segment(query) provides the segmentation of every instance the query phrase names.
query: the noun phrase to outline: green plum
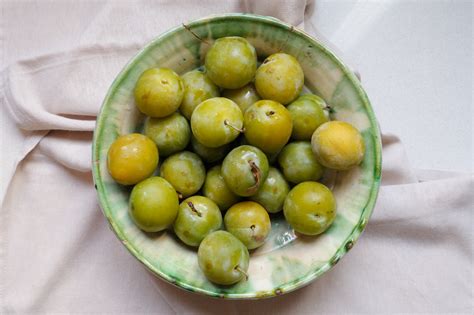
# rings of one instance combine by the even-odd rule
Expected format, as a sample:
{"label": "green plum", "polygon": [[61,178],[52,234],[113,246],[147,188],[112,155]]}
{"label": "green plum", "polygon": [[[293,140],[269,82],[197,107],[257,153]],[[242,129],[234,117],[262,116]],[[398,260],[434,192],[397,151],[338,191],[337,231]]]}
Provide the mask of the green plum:
{"label": "green plum", "polygon": [[173,187],[163,178],[155,176],[144,180],[134,186],[130,196],[130,200],[129,213],[133,220],[139,228],[147,232],[157,232],[165,229],[172,225],[178,213],[179,205],[178,195]]}
{"label": "green plum", "polygon": [[299,233],[307,235],[316,235],[325,231],[332,223],[336,216],[336,201],[331,191],[321,183],[308,181],[299,184],[292,188],[285,200],[283,210],[285,218],[292,228]]}
{"label": "green plum", "polygon": [[146,115],[152,117],[165,117],[176,111],[182,102],[184,94],[184,85],[181,79],[173,70],[165,68],[151,68],[142,73],[137,82],[134,91],[135,101],[139,110]]}
{"label": "green plum", "polygon": [[231,206],[239,201],[240,197],[233,193],[228,187],[221,173],[221,165],[216,165],[210,169],[207,173],[205,181],[202,189],[203,195],[207,197],[213,201],[219,206],[220,210],[225,211]]}
{"label": "green plum", "polygon": [[223,90],[222,96],[232,100],[240,107],[244,114],[246,109],[261,99],[256,90],[254,84],[250,83],[238,89]]}
{"label": "green plum", "polygon": [[233,141],[242,132],[243,122],[243,116],[241,111],[237,104],[227,98],[217,97],[206,100],[196,107],[191,118],[191,126],[193,134],[199,142],[209,147],[214,148],[222,146]]}
{"label": "green plum", "polygon": [[190,246],[198,246],[205,237],[209,234],[220,229],[222,225],[222,215],[218,206],[211,199],[201,196],[193,196],[186,199],[180,204],[177,217],[174,223],[174,231],[181,241]]}
{"label": "green plum", "polygon": [[157,167],[159,159],[159,152],[154,142],[149,138],[141,134],[134,133],[127,135],[121,136],[114,141],[108,150],[107,159],[107,164],[108,170],[113,179],[119,183],[125,185],[131,185],[139,182],[152,175]]}
{"label": "green plum", "polygon": [[244,134],[249,144],[256,146],[266,153],[271,154],[276,153],[281,150],[288,141],[292,132],[292,118],[289,111],[284,106],[277,102],[269,100],[262,100],[255,103],[247,109],[244,115]]}
{"label": "green plum", "polygon": [[184,150],[190,141],[191,133],[190,127],[185,117],[176,112],[169,116],[162,118],[154,118],[148,117],[145,122],[144,131],[145,135],[152,139],[158,147],[161,156],[168,156],[174,153]]}
{"label": "green plum", "polygon": [[182,76],[182,80],[184,84],[184,97],[181,105],[179,109],[182,114],[189,120],[191,119],[192,113],[197,106],[201,103],[207,99],[219,96],[219,88],[202,72],[198,70],[194,70],[188,72]]}
{"label": "green plum", "polygon": [[320,163],[328,168],[339,170],[347,170],[360,164],[364,158],[365,150],[365,145],[363,137],[355,127],[348,123],[340,121],[329,121],[317,128],[311,139],[312,149],[316,157]]}
{"label": "green plum", "polygon": [[317,181],[322,177],[324,170],[323,168],[317,160],[312,151],[311,143],[306,141],[291,142],[283,148],[279,155],[278,160],[280,166],[285,178],[289,181],[295,184],[305,181]]}
{"label": "green plum", "polygon": [[215,231],[206,236],[199,246],[198,253],[198,262],[200,268],[208,279],[213,282],[222,285],[230,285],[238,282],[248,277],[247,273],[249,262],[249,252],[242,242],[230,233],[226,231]]}
{"label": "green plum", "polygon": [[329,105],[320,97],[314,94],[303,94],[298,97],[298,98],[303,100],[307,99],[320,105],[323,110],[324,115],[328,121],[329,119],[330,121],[330,115],[331,109]]}
{"label": "green plum", "polygon": [[210,79],[217,85],[223,88],[230,89],[235,89],[240,88],[248,83],[254,78],[257,66],[257,57],[255,49],[245,38],[239,37],[225,37],[217,39],[207,53],[205,59],[205,68]]}
{"label": "green plum", "polygon": [[224,159],[221,170],[224,180],[231,191],[240,196],[250,196],[256,194],[259,189],[263,184],[268,174],[269,164],[266,155],[259,149],[255,147],[247,145],[242,145],[232,150]]}
{"label": "green plum", "polygon": [[245,201],[236,204],[229,208],[225,215],[224,219],[225,229],[236,237],[249,249],[253,249],[262,246],[271,229],[271,222],[267,211],[258,203],[251,201]]}
{"label": "green plum", "polygon": [[204,182],[206,173],[204,165],[199,156],[194,153],[187,151],[182,151],[167,158],[160,167],[160,175],[169,182],[183,198],[190,196],[199,191]]}
{"label": "green plum", "polygon": [[304,84],[304,73],[299,63],[293,56],[283,53],[277,53],[267,57],[257,70],[255,78],[255,85],[259,95],[264,99],[273,100],[285,105],[293,101],[300,93]]}
{"label": "green plum", "polygon": [[329,120],[325,113],[324,109],[327,105],[323,99],[315,95],[309,94],[305,94],[307,95],[301,96],[290,104],[287,108],[291,115],[293,124],[292,138],[296,140],[303,140],[310,141],[313,133],[319,126]]}
{"label": "green plum", "polygon": [[289,191],[289,185],[279,170],[273,167],[270,167],[268,175],[265,181],[262,186],[255,195],[251,196],[250,200],[257,202],[263,206],[269,213],[276,213],[282,210],[284,201]]}
{"label": "green plum", "polygon": [[220,147],[212,148],[206,146],[202,144],[193,136],[191,138],[191,146],[192,150],[202,158],[205,162],[210,163],[214,163],[223,159],[230,150],[230,144],[226,144]]}

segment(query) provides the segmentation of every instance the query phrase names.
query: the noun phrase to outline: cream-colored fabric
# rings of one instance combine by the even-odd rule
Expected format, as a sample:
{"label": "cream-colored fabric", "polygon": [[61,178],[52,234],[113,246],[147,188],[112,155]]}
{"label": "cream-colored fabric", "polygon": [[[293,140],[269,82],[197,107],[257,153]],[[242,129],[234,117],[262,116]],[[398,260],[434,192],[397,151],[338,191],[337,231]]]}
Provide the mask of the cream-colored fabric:
{"label": "cream-colored fabric", "polygon": [[0,241],[0,313],[134,313],[185,314],[205,313],[234,314],[290,314],[343,313],[446,312],[469,313],[473,311],[472,236],[473,175],[411,169],[397,136],[384,134],[383,182],[374,214],[360,240],[335,268],[310,285],[293,293],[273,299],[258,301],[227,301],[210,299],[183,291],[153,277],[131,256],[110,231],[97,203],[90,172],[91,138],[97,112],[110,83],[126,62],[145,43],[163,31],[182,22],[213,13],[245,11],[274,16],[303,28],[307,4],[305,0],[253,1],[72,1],[2,2],[0,39],[2,43],[0,129],[1,134]]}

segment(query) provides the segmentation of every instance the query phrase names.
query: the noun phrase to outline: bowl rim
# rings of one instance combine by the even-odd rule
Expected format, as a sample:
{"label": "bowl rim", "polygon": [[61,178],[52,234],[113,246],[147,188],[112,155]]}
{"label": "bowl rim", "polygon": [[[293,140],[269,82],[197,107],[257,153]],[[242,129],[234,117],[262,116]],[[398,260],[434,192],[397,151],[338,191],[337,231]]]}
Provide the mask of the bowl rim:
{"label": "bowl rim", "polygon": [[[363,231],[373,211],[377,199],[381,178],[382,153],[381,146],[382,146],[379,126],[367,95],[359,80],[349,67],[345,64],[330,50],[320,41],[300,29],[271,16],[265,16],[247,13],[227,13],[225,14],[213,14],[172,28],[160,34],[145,45],[129,60],[116,77],[109,88],[99,111],[94,129],[92,147],[92,171],[94,186],[97,191],[100,207],[109,224],[109,226],[116,236],[132,255],[156,276],[182,289],[212,297],[232,299],[256,299],[272,297],[293,291],[309,284],[334,266],[352,247]],[[374,134],[374,168],[373,173],[374,181],[371,188],[369,197],[358,222],[343,243],[345,245],[340,247],[332,257],[322,266],[292,281],[287,283],[272,291],[263,291],[247,293],[218,293],[194,286],[170,276],[157,268],[140,254],[139,250],[129,243],[124,233],[112,219],[111,212],[105,193],[105,186],[101,178],[99,158],[101,149],[98,140],[103,132],[104,117],[102,114],[106,106],[110,101],[117,88],[140,59],[155,45],[162,40],[175,34],[187,28],[191,28],[214,21],[225,20],[240,20],[257,22],[270,25],[290,32],[303,38],[325,53],[339,68],[354,87],[362,101],[370,122],[370,128]]]}

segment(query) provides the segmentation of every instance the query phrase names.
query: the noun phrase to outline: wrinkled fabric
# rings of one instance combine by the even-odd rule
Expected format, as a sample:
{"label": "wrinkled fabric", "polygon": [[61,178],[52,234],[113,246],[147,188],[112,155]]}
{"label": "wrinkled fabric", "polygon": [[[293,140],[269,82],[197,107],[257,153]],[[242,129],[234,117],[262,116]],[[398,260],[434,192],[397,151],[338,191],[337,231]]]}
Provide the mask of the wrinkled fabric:
{"label": "wrinkled fabric", "polygon": [[[145,43],[169,28],[192,19],[219,12],[250,12],[274,16],[303,29],[312,4],[303,0],[273,1],[271,5],[264,1],[162,1],[94,1],[2,2],[1,42],[3,47],[1,68],[0,121],[1,138],[0,235],[0,313],[67,313],[251,314],[380,313],[414,312],[445,313],[469,313],[473,312],[472,277],[473,238],[472,231],[473,185],[472,174],[412,169],[398,136],[387,133],[383,135],[383,180],[374,214],[361,238],[350,252],[331,270],[309,286],[278,298],[256,301],[229,301],[212,299],[180,290],[151,275],[126,250],[109,229],[99,207],[90,172],[91,140],[96,116],[109,85],[124,65]],[[19,20],[30,21],[21,25],[27,32],[16,29]]]}

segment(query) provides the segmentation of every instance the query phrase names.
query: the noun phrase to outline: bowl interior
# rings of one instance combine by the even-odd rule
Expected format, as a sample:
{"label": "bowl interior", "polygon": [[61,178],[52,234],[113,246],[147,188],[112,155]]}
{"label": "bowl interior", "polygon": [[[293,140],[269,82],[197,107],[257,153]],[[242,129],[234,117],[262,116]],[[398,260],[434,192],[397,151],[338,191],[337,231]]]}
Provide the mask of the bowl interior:
{"label": "bowl interior", "polygon": [[[202,19],[173,29],[163,34],[142,49],[121,72],[113,83],[103,104],[94,135],[93,150],[93,173],[102,209],[116,235],[134,256],[155,274],[171,283],[188,290],[213,296],[233,298],[258,298],[282,294],[305,285],[329,269],[349,250],[364,228],[371,214],[379,187],[381,162],[381,147],[378,127],[368,100],[357,78],[329,51],[318,42],[304,33],[273,18],[244,14],[228,14]],[[114,182],[107,170],[106,160],[108,148],[118,136],[141,130],[144,117],[136,109],[133,98],[133,90],[136,80],[143,71],[152,67],[168,67],[182,74],[201,65],[209,45],[213,40],[225,36],[241,36],[247,38],[255,47],[260,58],[276,52],[286,52],[296,57],[304,68],[306,88],[324,98],[334,110],[333,119],[350,122],[362,132],[366,145],[366,154],[360,166],[346,172],[332,173],[325,177],[326,183],[332,187],[337,203],[337,216],[334,223],[324,234],[317,237],[305,237],[295,234],[281,217],[272,218],[272,232],[265,245],[251,253],[248,281],[243,281],[234,286],[224,287],[212,284],[204,276],[198,267],[196,250],[183,245],[171,232],[144,233],[135,226],[128,214],[128,199],[131,188],[122,186]]]}

